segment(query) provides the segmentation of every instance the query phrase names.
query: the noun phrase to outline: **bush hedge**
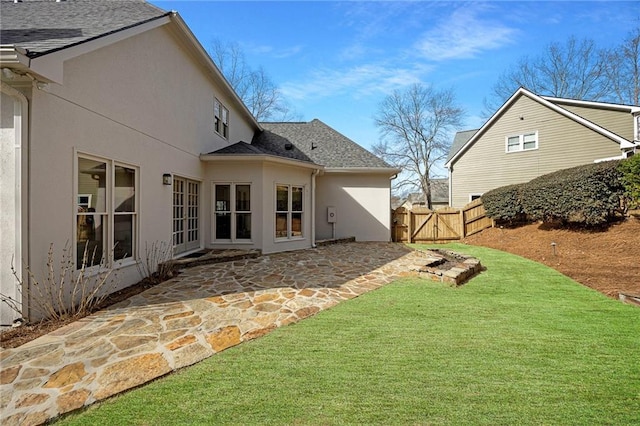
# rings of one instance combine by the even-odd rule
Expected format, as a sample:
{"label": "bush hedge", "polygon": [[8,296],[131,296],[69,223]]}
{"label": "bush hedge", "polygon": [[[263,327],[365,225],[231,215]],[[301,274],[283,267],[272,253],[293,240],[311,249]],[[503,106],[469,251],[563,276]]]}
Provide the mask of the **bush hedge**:
{"label": "bush hedge", "polygon": [[619,169],[619,161],[607,161],[561,170],[532,180],[523,187],[521,201],[525,211],[531,219],[547,222],[578,223],[589,225],[599,225],[609,222],[621,208],[621,201],[624,191],[621,180],[622,174]]}
{"label": "bush hedge", "polygon": [[621,161],[620,168],[622,175],[622,183],[625,189],[625,197],[629,209],[640,209],[640,154],[636,154],[628,159]]}
{"label": "bush hedge", "polygon": [[481,197],[487,216],[497,221],[512,224],[526,220],[526,216],[521,201],[522,184],[515,184],[497,188],[487,192]]}
{"label": "bush hedge", "polygon": [[626,193],[622,181],[623,172],[620,167],[620,161],[609,161],[580,166],[562,170],[541,176],[524,184],[502,187],[488,192],[482,196],[488,216],[498,221],[514,222],[525,216],[530,220],[539,220],[547,222],[575,223],[592,226],[607,223],[622,210],[621,201]]}

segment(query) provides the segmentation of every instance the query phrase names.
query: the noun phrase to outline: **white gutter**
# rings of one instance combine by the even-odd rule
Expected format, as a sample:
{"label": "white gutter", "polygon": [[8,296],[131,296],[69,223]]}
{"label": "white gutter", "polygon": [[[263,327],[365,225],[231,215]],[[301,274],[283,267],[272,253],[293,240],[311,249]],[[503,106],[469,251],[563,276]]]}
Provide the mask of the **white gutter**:
{"label": "white gutter", "polygon": [[0,45],[0,65],[4,68],[8,68],[26,71],[29,67],[30,59],[26,55],[26,50],[25,50],[14,45]]}
{"label": "white gutter", "polygon": [[240,161],[244,162],[249,161],[260,161],[291,166],[295,167],[324,170],[324,166],[323,166],[305,161],[286,158],[273,155],[263,154],[243,154],[200,154],[200,161],[213,162],[217,162]]}
{"label": "white gutter", "polygon": [[399,173],[403,170],[395,168],[386,168],[364,167],[353,167],[347,168],[331,167],[327,167],[324,169],[325,173],[350,173],[354,174],[359,173],[376,173],[394,175]]}

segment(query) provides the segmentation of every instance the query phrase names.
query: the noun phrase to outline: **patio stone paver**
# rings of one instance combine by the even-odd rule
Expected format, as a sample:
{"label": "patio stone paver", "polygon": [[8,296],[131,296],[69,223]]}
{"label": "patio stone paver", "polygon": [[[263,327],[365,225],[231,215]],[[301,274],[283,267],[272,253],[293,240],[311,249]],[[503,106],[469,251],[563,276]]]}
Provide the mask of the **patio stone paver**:
{"label": "patio stone paver", "polygon": [[175,278],[90,316],[86,317],[15,349],[0,349],[0,423],[4,425],[34,425],[147,382],[175,370],[195,363],[232,346],[264,335],[278,327],[296,322],[339,303],[380,287],[400,277],[417,274],[409,270],[424,254],[394,243],[347,243],[218,264],[206,265],[186,269]]}

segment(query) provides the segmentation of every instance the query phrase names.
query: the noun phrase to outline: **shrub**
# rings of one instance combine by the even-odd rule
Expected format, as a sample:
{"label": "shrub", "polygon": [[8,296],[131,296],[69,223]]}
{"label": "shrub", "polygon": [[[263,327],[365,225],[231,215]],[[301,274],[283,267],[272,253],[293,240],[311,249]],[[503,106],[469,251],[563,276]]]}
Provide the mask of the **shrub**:
{"label": "shrub", "polygon": [[150,246],[145,241],[145,255],[141,261],[137,263],[138,270],[143,280],[146,280],[157,284],[173,276],[174,273],[172,260],[173,248],[171,241],[155,241]]}
{"label": "shrub", "polygon": [[514,223],[524,221],[526,216],[520,199],[520,195],[522,188],[522,184],[516,184],[501,187],[484,193],[481,197],[487,216],[499,222]]}
{"label": "shrub", "polygon": [[[20,274],[12,265],[11,269],[16,281],[18,293],[21,297],[26,297],[30,302],[30,319],[49,319],[56,320],[81,318],[94,311],[113,290],[117,284],[117,278],[112,268],[108,266],[107,259],[103,257],[99,263],[94,262],[95,250],[91,253],[86,245],[82,258],[82,263],[77,270],[71,246],[67,243],[63,249],[59,261],[56,261],[53,243],[49,247],[46,266],[43,276],[37,276],[30,265],[24,265],[25,278],[20,278]],[[23,315],[21,302],[6,295],[0,294],[4,302],[19,315]]]}
{"label": "shrub", "polygon": [[578,223],[589,225],[599,225],[609,222],[621,208],[621,202],[624,192],[621,180],[622,174],[618,167],[619,161],[610,161],[580,166],[562,170],[534,179],[523,186],[521,194],[521,202],[525,212],[532,219],[547,222]]}
{"label": "shrub", "polygon": [[639,155],[635,155],[627,159],[620,162],[619,167],[620,171],[622,174],[621,180],[624,187],[624,195],[629,209],[640,209],[640,153]]}

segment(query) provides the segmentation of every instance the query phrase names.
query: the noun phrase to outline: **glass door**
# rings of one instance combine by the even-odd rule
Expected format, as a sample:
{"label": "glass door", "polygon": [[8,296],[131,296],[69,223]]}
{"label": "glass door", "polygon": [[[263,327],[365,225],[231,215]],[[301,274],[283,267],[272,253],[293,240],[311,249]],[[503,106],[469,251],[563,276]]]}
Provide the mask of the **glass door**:
{"label": "glass door", "polygon": [[177,254],[200,247],[199,216],[199,208],[200,184],[194,181],[177,177],[173,178],[173,238],[174,254]]}

